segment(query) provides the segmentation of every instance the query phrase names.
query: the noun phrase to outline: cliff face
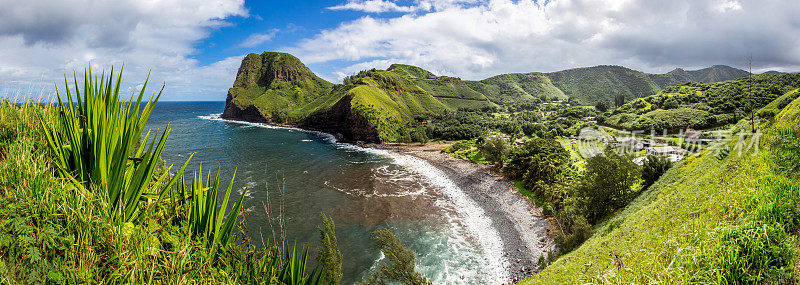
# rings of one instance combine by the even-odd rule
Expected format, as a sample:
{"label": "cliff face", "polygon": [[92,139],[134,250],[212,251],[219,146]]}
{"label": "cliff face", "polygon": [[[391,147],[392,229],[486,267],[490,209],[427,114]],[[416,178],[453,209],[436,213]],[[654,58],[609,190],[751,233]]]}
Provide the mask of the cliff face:
{"label": "cliff face", "polygon": [[313,114],[299,124],[300,127],[308,129],[316,130],[332,134],[338,139],[346,141],[359,141],[371,143],[381,143],[382,141],[376,128],[371,125],[367,119],[353,111],[351,103],[353,97],[345,96],[330,108],[329,110]]}
{"label": "cliff face", "polygon": [[226,105],[221,117],[225,119],[264,123],[287,124],[334,134],[339,139],[350,141],[360,141],[376,143],[381,141],[378,131],[364,118],[351,110],[351,98],[333,90],[334,85],[318,77],[297,58],[285,53],[266,52],[262,54],[249,54],[243,60],[232,88],[229,89],[226,100]]}
{"label": "cliff face", "polygon": [[259,111],[254,105],[247,106],[243,108],[238,106],[232,102],[232,96],[230,91],[227,96],[225,108],[221,116],[222,118],[226,119],[260,123],[267,123],[269,122]]}

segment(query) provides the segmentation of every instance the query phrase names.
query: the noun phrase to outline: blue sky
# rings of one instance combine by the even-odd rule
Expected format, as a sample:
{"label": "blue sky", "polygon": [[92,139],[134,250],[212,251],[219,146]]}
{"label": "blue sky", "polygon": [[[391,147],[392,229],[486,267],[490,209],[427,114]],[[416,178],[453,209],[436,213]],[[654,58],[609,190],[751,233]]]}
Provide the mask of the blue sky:
{"label": "blue sky", "polygon": [[754,71],[799,71],[800,64],[800,1],[759,0],[555,0],[539,3],[533,0],[342,0],[321,1],[157,0],[151,1],[40,0],[4,2],[0,15],[0,97],[18,94],[51,94],[53,82],[60,82],[65,74],[80,71],[90,62],[96,70],[125,64],[126,88],[133,92],[151,70],[151,85],[166,84],[164,100],[224,100],[243,56],[250,52],[281,51],[294,54],[322,78],[339,84],[342,77],[370,68],[386,68],[392,63],[414,64],[438,74],[473,79],[514,72],[545,72],[603,64],[620,65],[651,73],[667,72],[675,68],[698,69],[719,63],[746,69],[748,56],[753,55]]}

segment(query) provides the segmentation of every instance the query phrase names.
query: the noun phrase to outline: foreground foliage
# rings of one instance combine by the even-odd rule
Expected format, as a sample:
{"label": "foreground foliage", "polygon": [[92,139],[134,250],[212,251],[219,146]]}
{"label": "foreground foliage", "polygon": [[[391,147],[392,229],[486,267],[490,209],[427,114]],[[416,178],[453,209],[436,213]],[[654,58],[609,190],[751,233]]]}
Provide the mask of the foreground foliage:
{"label": "foreground foliage", "polygon": [[158,96],[153,97],[140,109],[141,91],[136,101],[118,102],[121,77],[103,76],[98,80],[88,73],[81,93],[75,86],[78,102],[72,103],[72,94],[68,93],[68,103],[59,102],[53,109],[51,105],[0,103],[0,194],[0,283],[44,283],[63,284],[86,283],[203,283],[314,284],[324,278],[319,267],[307,272],[307,248],[295,246],[293,250],[284,252],[273,246],[255,248],[243,234],[241,243],[233,243],[235,224],[241,205],[241,197],[227,215],[225,209],[232,189],[229,185],[222,202],[218,201],[219,175],[211,185],[197,173],[187,192],[182,170],[175,174],[159,163],[161,150],[167,137],[168,129],[157,140],[145,135],[142,144],[137,143]]}
{"label": "foreground foliage", "polygon": [[[800,100],[795,100],[762,126],[764,135],[755,144],[754,148],[737,150],[736,145],[722,145],[715,149],[710,148],[690,157],[674,166],[622,211],[601,222],[593,228],[594,235],[572,252],[561,257],[539,274],[521,283],[529,284],[600,283],[664,283],[685,284],[690,283],[741,284],[785,284],[796,283],[795,266],[798,254],[797,235],[800,223],[800,185],[796,172],[800,119]],[[724,149],[731,149],[729,155],[720,155]],[[749,137],[745,143],[752,143],[755,138]]]}

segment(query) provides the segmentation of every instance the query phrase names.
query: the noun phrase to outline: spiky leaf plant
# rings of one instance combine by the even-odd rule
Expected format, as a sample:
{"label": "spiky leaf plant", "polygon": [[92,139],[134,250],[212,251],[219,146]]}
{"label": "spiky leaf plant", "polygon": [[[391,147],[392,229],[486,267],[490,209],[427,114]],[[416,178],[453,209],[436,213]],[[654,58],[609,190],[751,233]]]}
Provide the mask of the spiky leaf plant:
{"label": "spiky leaf plant", "polygon": [[[163,90],[152,94],[145,105],[141,107],[147,84],[147,79],[138,94],[133,93],[127,102],[120,102],[121,71],[115,79],[113,68],[108,77],[103,71],[99,79],[93,75],[90,67],[85,73],[82,94],[78,85],[77,76],[74,75],[74,94],[70,91],[69,84],[65,75],[66,105],[62,100],[61,92],[56,85],[57,100],[55,125],[44,126],[46,138],[55,158],[55,163],[63,177],[73,181],[78,188],[89,194],[98,195],[108,203],[110,215],[117,222],[130,222],[136,220],[142,212],[139,203],[150,193],[150,198],[161,195],[177,180],[178,176],[170,178],[168,170],[158,177],[153,177],[162,151],[170,130],[168,125],[159,137],[156,131],[149,143],[150,135],[149,129],[140,145],[139,141],[151,113]],[[73,101],[73,94],[77,101]]]}
{"label": "spiky leaf plant", "polygon": [[185,179],[181,176],[178,186],[178,194],[185,212],[185,222],[189,233],[193,239],[204,242],[206,246],[210,251],[210,257],[214,255],[221,247],[230,242],[233,236],[232,232],[245,195],[241,195],[227,216],[225,214],[232,190],[235,171],[228,186],[223,199],[219,201],[219,187],[220,171],[218,166],[213,183],[211,183],[211,172],[207,172],[207,179],[203,179],[202,165],[199,170],[194,173],[190,188],[186,189]]}

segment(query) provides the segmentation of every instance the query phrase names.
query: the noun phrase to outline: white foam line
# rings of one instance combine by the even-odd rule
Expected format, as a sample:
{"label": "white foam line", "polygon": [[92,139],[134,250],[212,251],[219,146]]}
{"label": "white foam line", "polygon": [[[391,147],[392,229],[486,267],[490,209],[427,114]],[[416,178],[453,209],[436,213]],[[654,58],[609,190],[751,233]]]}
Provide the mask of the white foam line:
{"label": "white foam line", "polygon": [[393,163],[404,167],[410,171],[427,178],[428,182],[437,187],[447,198],[463,221],[468,233],[476,239],[489,264],[490,272],[485,272],[491,275],[490,280],[494,280],[498,283],[505,283],[510,281],[509,262],[503,255],[504,245],[497,230],[493,226],[491,220],[477,204],[440,170],[424,160],[410,155],[399,154],[386,150],[362,147],[344,143],[337,142],[334,136],[326,133],[295,128],[222,119],[218,113],[207,116],[198,116],[198,118],[236,123],[266,128],[294,130],[315,134],[324,137],[326,141],[342,148],[364,152],[379,156],[391,158]]}
{"label": "white foam line", "polygon": [[412,171],[427,178],[430,183],[437,186],[453,205],[455,210],[461,218],[467,230],[477,241],[486,258],[489,263],[491,278],[487,279],[497,281],[497,283],[504,283],[511,279],[508,271],[509,263],[507,259],[503,256],[504,246],[497,230],[494,228],[491,220],[479,206],[451,180],[440,170],[422,159],[408,155],[402,155],[393,153],[389,155],[399,164],[405,166]]}

